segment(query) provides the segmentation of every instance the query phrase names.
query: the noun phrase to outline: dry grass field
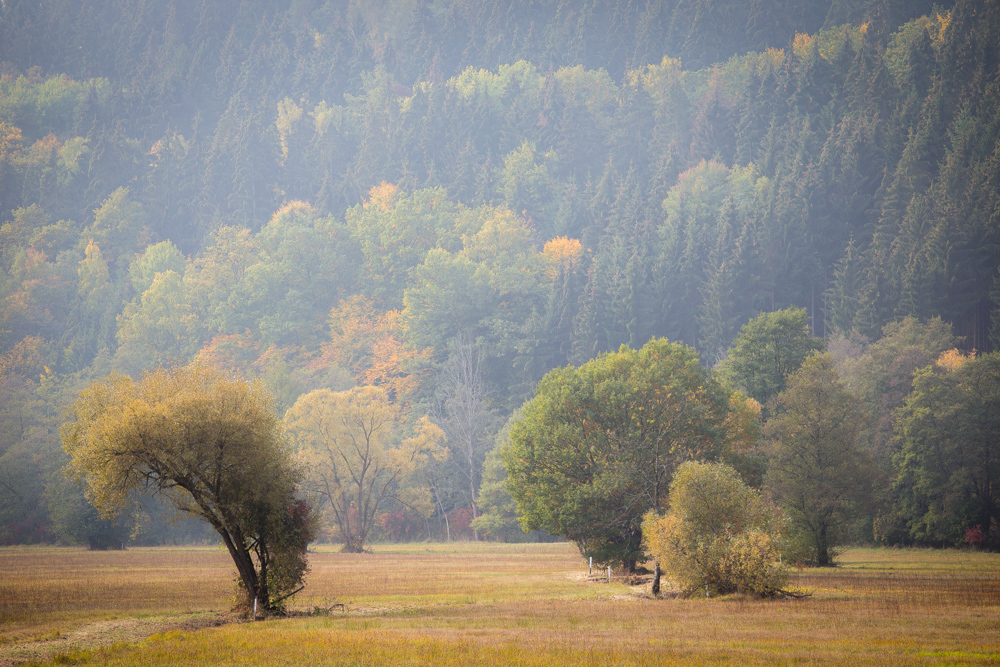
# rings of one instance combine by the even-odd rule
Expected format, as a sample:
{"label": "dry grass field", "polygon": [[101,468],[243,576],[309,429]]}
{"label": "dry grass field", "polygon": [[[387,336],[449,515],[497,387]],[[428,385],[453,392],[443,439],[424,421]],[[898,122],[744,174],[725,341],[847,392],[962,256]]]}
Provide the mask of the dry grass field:
{"label": "dry grass field", "polygon": [[233,573],[226,554],[217,548],[136,549],[108,554],[57,548],[0,548],[0,665],[49,660],[56,664],[107,665],[550,665],[789,664],[1000,664],[1000,555],[949,551],[852,549],[841,555],[839,568],[795,572],[792,583],[814,594],[802,600],[756,601],[734,597],[719,599],[649,599],[646,587],[586,580],[586,565],[571,544],[500,545],[459,543],[377,546],[371,554],[341,554],[325,547],[312,554],[308,587],[295,602],[298,613],[334,608],[318,615],[240,624],[226,617]]}

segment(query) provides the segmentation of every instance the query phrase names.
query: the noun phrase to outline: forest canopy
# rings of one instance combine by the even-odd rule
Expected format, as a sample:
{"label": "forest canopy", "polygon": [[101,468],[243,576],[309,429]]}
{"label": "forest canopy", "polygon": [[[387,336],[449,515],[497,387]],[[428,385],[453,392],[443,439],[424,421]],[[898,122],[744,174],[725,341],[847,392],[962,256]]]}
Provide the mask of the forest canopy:
{"label": "forest canopy", "polygon": [[[478,489],[502,489],[503,472],[491,451],[500,428],[551,369],[583,365],[602,354],[664,337],[695,349],[703,365],[740,368],[730,351],[749,322],[761,315],[787,311],[811,348],[829,346],[833,366],[874,418],[858,445],[871,453],[878,497],[855,513],[859,535],[891,541],[961,542],[972,525],[936,528],[893,492],[901,449],[920,446],[913,420],[895,429],[894,409],[937,399],[937,386],[965,385],[924,372],[912,401],[913,375],[951,348],[988,355],[1000,345],[1000,5],[987,0],[642,1],[208,0],[133,1],[8,0],[0,4],[0,543],[84,539],[55,518],[77,516],[82,492],[64,479],[58,425],[81,389],[116,372],[131,376],[196,361],[264,381],[282,412],[313,391],[378,387],[400,412],[401,434],[425,416],[462,447],[408,475],[423,501],[393,490],[372,530],[381,535],[480,535],[472,525],[510,526],[477,498]],[[166,526],[155,505],[136,517],[133,540],[191,539],[187,528]],[[784,367],[765,390],[726,378],[765,405],[784,388]],[[756,483],[763,479],[764,459],[750,452],[734,466]],[[946,513],[991,533],[989,511]],[[900,336],[928,325],[926,344]]]}

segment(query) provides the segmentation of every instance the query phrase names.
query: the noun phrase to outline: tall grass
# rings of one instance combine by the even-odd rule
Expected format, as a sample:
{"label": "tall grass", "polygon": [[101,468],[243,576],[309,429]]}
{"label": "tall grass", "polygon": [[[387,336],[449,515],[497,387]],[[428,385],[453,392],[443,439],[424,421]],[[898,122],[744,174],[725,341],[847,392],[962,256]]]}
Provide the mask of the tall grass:
{"label": "tall grass", "polygon": [[43,547],[13,547],[0,549],[0,643],[27,632],[36,634],[52,625],[107,618],[122,615],[158,614],[223,608],[232,588],[232,562],[224,550],[213,548],[166,548],[100,552],[71,548]]}
{"label": "tall grass", "polygon": [[[808,599],[759,601],[734,596],[720,599],[650,599],[645,588],[586,581],[586,565],[571,545],[418,544],[378,547],[372,554],[341,554],[326,548],[309,555],[312,571],[295,605],[301,610],[344,604],[323,615],[164,633],[135,644],[92,649],[62,660],[93,665],[495,665],[644,665],[708,663],[773,664],[1000,664],[1000,556],[965,552],[849,550],[841,558],[842,567],[794,572],[793,583],[814,592]],[[50,625],[70,605],[82,609],[72,623],[113,614],[126,616],[151,613],[157,608],[146,596],[161,589],[164,580],[178,592],[162,600],[164,610],[226,609],[231,588],[231,567],[221,550],[137,550],[113,554],[90,554],[79,550],[0,550],[0,633],[10,618],[29,624],[33,614]],[[12,601],[6,578],[12,553],[45,556],[21,559],[18,596],[33,589],[63,591],[59,600]],[[41,568],[43,560],[56,570],[51,580]],[[98,588],[89,599],[79,582]]]}

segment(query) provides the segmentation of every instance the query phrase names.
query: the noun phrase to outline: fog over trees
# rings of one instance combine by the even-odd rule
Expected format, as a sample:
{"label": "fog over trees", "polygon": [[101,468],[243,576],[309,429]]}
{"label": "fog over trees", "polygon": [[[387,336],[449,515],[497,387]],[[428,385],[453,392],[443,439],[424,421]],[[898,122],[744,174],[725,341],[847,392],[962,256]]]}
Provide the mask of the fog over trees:
{"label": "fog over trees", "polygon": [[[83,497],[88,485],[66,477],[60,429],[81,391],[115,373],[141,384],[144,373],[192,363],[261,381],[273,395],[276,420],[287,413],[295,454],[315,464],[303,482],[326,515],[321,534],[355,549],[381,539],[546,539],[516,526],[529,491],[507,468],[533,414],[529,403],[559,383],[652,345],[699,366],[690,405],[711,405],[720,436],[638,474],[655,477],[662,496],[614,485],[643,507],[620,526],[625,551],[580,545],[609,561],[634,561],[644,511],[663,510],[674,469],[686,459],[721,459],[754,489],[770,489],[800,535],[812,530],[808,512],[790,504],[799,480],[785,466],[808,448],[795,424],[825,424],[841,410],[864,415],[847,429],[854,483],[832,513],[836,540],[999,548],[997,351],[1000,341],[1000,5],[996,0],[764,0],[539,0],[167,0],[6,0],[0,4],[0,544],[62,541],[94,546],[215,539],[196,524],[169,522],[165,507],[130,495],[116,524],[101,518]],[[368,411],[387,423],[369,453],[382,475],[348,489],[329,482],[347,459],[334,456]],[[834,414],[808,416],[820,385],[831,388]],[[836,427],[814,442],[844,454]],[[831,542],[798,555],[822,563]],[[563,532],[556,524],[528,519],[524,527]],[[327,419],[322,438],[309,424]],[[379,500],[362,508],[367,487]]]}

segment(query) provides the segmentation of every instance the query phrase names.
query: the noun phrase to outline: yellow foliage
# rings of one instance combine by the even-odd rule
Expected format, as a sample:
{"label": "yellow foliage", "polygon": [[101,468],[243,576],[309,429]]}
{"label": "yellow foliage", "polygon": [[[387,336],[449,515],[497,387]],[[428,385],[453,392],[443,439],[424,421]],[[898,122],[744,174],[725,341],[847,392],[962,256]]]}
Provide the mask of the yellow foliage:
{"label": "yellow foliage", "polygon": [[796,33],[793,42],[793,53],[801,60],[805,60],[814,54],[817,49],[817,43],[815,37],[805,33]]}
{"label": "yellow foliage", "polygon": [[37,336],[26,336],[5,353],[0,356],[0,379],[15,375],[27,378],[40,374],[41,369],[50,372],[43,364],[43,356],[45,340]]}
{"label": "yellow foliage", "polygon": [[936,362],[936,365],[943,370],[950,372],[954,371],[970,360],[975,357],[975,350],[971,354],[962,352],[956,348],[941,353]]}
{"label": "yellow foliage", "polygon": [[582,245],[579,240],[566,237],[557,237],[543,244],[543,255],[549,265],[547,272],[550,277],[555,277],[561,271],[569,270],[582,253]]}
{"label": "yellow foliage", "polygon": [[78,287],[78,292],[85,300],[88,306],[95,307],[99,305],[103,296],[111,287],[109,270],[106,262],[97,243],[91,238],[85,250],[85,259],[80,261],[78,271],[79,280]]}
{"label": "yellow foliage", "polygon": [[314,211],[313,207],[309,203],[298,200],[287,202],[273,214],[268,224],[279,224],[286,215],[297,213],[308,214]]}
{"label": "yellow foliage", "polygon": [[784,62],[785,56],[784,50],[772,47],[765,50],[760,56],[758,60],[757,71],[758,75],[762,77],[768,74],[779,70]]}
{"label": "yellow foliage", "polygon": [[727,440],[734,449],[739,452],[750,451],[760,438],[762,429],[761,415],[762,407],[759,402],[737,390],[730,398],[730,410],[724,422],[727,434]]}
{"label": "yellow foliage", "polygon": [[[217,523],[220,506],[212,505],[212,498],[223,504],[234,502],[226,490],[244,489],[241,493],[261,499],[272,493],[262,485],[279,483],[278,472],[292,474],[283,464],[286,453],[269,395],[260,383],[233,378],[199,363],[180,368],[150,372],[139,383],[126,376],[114,375],[85,389],[74,407],[72,420],[63,427],[63,446],[71,458],[71,470],[86,479],[88,499],[106,516],[112,516],[127,503],[131,492],[152,486],[169,495],[178,507]],[[224,479],[213,486],[209,481],[221,475]]]}
{"label": "yellow foliage", "polygon": [[287,432],[296,447],[306,475],[306,483],[311,493],[319,497],[331,513],[347,551],[357,552],[363,550],[375,520],[385,502],[395,498],[404,481],[432,458],[442,459],[448,455],[443,447],[445,433],[425,416],[420,419],[411,437],[400,439],[403,415],[399,405],[393,403],[381,387],[364,386],[341,392],[320,389],[301,396],[287,412],[285,418]]}
{"label": "yellow foliage", "polygon": [[5,122],[0,121],[0,164],[15,156],[22,148],[22,133],[19,127],[10,125]]}
{"label": "yellow foliage", "polygon": [[372,187],[369,192],[369,199],[362,202],[365,209],[373,207],[379,210],[386,211],[390,210],[394,204],[398,190],[396,185],[384,181],[380,184]]}
{"label": "yellow foliage", "polygon": [[677,468],[670,490],[670,511],[662,518],[651,511],[643,519],[643,538],[650,554],[663,566],[665,575],[690,595],[705,589],[717,593],[734,592],[765,596],[778,593],[787,581],[787,573],[779,561],[782,528],[787,519],[782,511],[745,484],[733,469],[723,464],[708,464],[689,461]]}
{"label": "yellow foliage", "polygon": [[352,295],[330,311],[330,342],[324,347],[323,358],[347,369],[353,374],[358,385],[382,386],[392,399],[405,403],[407,395],[419,386],[420,374],[411,372],[406,368],[412,361],[423,358],[429,358],[429,350],[412,350],[405,347],[403,341],[403,326],[400,310],[378,312],[371,300],[362,295]]}
{"label": "yellow foliage", "polygon": [[289,149],[287,141],[288,137],[291,133],[295,124],[301,117],[303,113],[303,109],[296,104],[291,99],[286,97],[277,104],[278,112],[278,118],[276,122],[276,128],[278,132],[281,149],[281,164],[283,165],[287,158],[289,153]]}

